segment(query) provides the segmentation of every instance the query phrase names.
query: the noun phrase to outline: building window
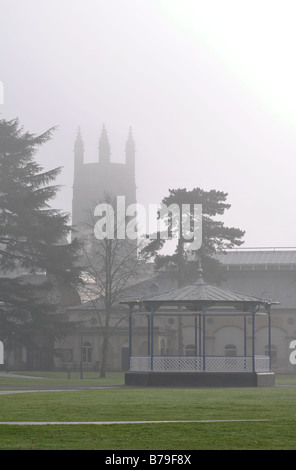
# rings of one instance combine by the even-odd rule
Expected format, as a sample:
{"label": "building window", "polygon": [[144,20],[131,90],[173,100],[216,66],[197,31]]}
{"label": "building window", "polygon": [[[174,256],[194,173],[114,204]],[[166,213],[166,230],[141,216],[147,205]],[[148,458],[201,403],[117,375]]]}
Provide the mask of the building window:
{"label": "building window", "polygon": [[92,348],[90,343],[88,342],[84,342],[82,348],[82,362],[85,363],[91,363],[92,361]]}
{"label": "building window", "polygon": [[168,348],[165,347],[165,342],[163,338],[160,343],[160,352],[161,356],[165,356],[168,355]]}
{"label": "building window", "polygon": [[229,344],[225,346],[224,351],[225,356],[229,357],[230,356],[236,356],[237,354],[237,348],[236,346],[232,344]]}
{"label": "building window", "polygon": [[62,363],[69,363],[73,361],[73,353],[72,349],[65,349],[59,348],[61,349],[55,349],[54,351],[54,355],[58,358],[59,358]]}
{"label": "building window", "polygon": [[195,356],[196,352],[195,350],[195,346],[191,344],[189,345],[187,345],[185,349],[185,355],[188,356]]}

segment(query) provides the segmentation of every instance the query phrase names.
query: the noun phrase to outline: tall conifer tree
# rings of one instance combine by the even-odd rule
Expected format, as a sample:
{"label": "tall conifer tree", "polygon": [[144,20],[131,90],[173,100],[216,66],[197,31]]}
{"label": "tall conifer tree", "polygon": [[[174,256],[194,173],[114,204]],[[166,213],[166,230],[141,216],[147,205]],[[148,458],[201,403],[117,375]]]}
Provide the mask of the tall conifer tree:
{"label": "tall conifer tree", "polygon": [[54,183],[62,168],[46,171],[35,161],[34,157],[39,148],[49,140],[54,132],[53,128],[40,135],[35,135],[25,131],[20,126],[18,119],[9,120],[1,119],[0,124],[0,340],[18,339],[30,336],[31,340],[35,333],[45,332],[54,335],[58,329],[53,316],[47,313],[55,308],[46,303],[34,285],[25,282],[20,273],[45,273],[49,288],[52,280],[57,283],[66,285],[80,283],[80,271],[76,263],[79,250],[79,244],[76,239],[69,243],[61,244],[70,232],[69,215],[50,207],[49,203],[59,190],[59,186]]}
{"label": "tall conifer tree", "polygon": [[[197,187],[191,190],[185,188],[169,190],[169,195],[163,198],[162,203],[169,208],[171,205],[175,204],[181,208],[184,205],[189,205],[192,209],[195,204],[202,204],[202,240],[201,247],[196,251],[186,251],[185,246],[186,241],[182,236],[179,236],[175,252],[170,255],[161,254],[167,240],[162,238],[161,235],[149,242],[142,250],[142,255],[147,258],[154,258],[156,266],[158,269],[172,262],[178,269],[178,283],[179,287],[192,283],[197,278],[197,260],[201,261],[205,279],[209,282],[219,283],[221,277],[220,264],[214,255],[236,246],[240,246],[243,242],[242,238],[245,232],[237,228],[231,227],[226,227],[223,222],[215,218],[224,214],[225,210],[229,209],[231,206],[226,202],[228,194],[221,191],[212,190],[208,191],[203,190]],[[190,218],[190,213],[182,215]],[[172,226],[172,233],[177,228]],[[179,233],[182,234],[182,228]]]}

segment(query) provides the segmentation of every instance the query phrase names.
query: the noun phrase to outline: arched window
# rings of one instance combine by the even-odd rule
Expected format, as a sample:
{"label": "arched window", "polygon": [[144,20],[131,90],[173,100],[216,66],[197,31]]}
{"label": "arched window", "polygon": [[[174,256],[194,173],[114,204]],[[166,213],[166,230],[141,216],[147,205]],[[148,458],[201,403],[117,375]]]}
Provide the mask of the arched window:
{"label": "arched window", "polygon": [[[276,346],[271,344],[270,346],[270,350],[271,366],[276,366],[277,358],[277,348]],[[269,346],[267,345],[265,345],[264,351],[266,356],[269,356]]]}
{"label": "arched window", "polygon": [[90,343],[88,342],[84,342],[82,348],[82,362],[85,363],[91,363],[92,361],[92,347]]}
{"label": "arched window", "polygon": [[225,356],[229,357],[230,356],[236,356],[237,354],[237,348],[236,346],[232,344],[229,344],[225,346],[224,351]]}
{"label": "arched window", "polygon": [[165,340],[163,339],[161,339],[160,344],[160,354],[163,356],[168,355],[168,348],[166,346]]}

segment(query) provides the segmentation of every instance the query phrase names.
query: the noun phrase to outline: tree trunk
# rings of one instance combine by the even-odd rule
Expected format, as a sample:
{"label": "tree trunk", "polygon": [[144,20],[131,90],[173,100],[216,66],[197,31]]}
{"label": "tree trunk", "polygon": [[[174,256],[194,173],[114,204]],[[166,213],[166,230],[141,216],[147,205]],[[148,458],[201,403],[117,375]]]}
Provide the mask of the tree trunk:
{"label": "tree trunk", "polygon": [[105,377],[106,375],[107,360],[108,354],[108,336],[106,331],[105,329],[104,333],[102,351],[102,358],[100,372],[100,377]]}
{"label": "tree trunk", "polygon": [[109,305],[107,305],[106,308],[106,313],[104,329],[103,336],[102,357],[102,359],[100,371],[100,377],[105,377],[106,373],[107,362],[108,354],[108,342],[110,334],[110,323],[111,309]]}

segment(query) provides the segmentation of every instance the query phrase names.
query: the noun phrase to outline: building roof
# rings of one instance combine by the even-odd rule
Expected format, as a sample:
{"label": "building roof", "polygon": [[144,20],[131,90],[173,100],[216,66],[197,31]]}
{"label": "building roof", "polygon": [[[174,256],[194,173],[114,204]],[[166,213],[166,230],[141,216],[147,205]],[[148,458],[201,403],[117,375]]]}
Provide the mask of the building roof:
{"label": "building roof", "polygon": [[150,309],[154,305],[157,309],[161,306],[185,306],[190,307],[195,310],[199,309],[203,306],[233,306],[237,309],[248,311],[252,307],[263,305],[266,306],[278,303],[270,299],[257,297],[239,292],[227,290],[222,288],[205,283],[202,278],[202,271],[200,268],[198,278],[195,284],[165,292],[155,296],[142,299],[142,298],[126,300],[119,303],[126,304],[135,304],[140,302]]}
{"label": "building roof", "polygon": [[218,287],[207,284],[199,285],[188,286],[150,298],[144,300],[145,303],[160,302],[169,303],[198,302],[233,303],[256,303],[262,302],[264,303],[262,299],[241,293],[223,289]]}
{"label": "building roof", "polygon": [[[150,267],[148,268],[147,275],[143,276],[144,280],[142,280],[125,288],[122,292],[120,301],[116,301],[113,306],[117,308],[122,306],[123,303],[128,303],[129,299],[143,299],[157,294],[160,292],[167,291],[176,287],[176,279],[171,276],[167,276],[166,273],[160,273],[152,275]],[[82,305],[72,308],[71,310],[105,310],[105,304],[104,297],[100,296],[91,300],[84,301]],[[140,275],[138,279],[142,279]]]}
{"label": "building roof", "polygon": [[[120,300],[119,304],[123,305],[139,301],[147,303],[159,301],[163,304],[177,305],[185,301],[187,296],[187,302],[205,302],[223,305],[246,305],[251,303],[272,304],[280,304],[280,309],[296,307],[296,281],[294,267],[296,271],[296,249],[246,249],[242,250],[232,250],[216,256],[226,269],[224,277],[220,287],[203,283],[203,286],[190,285],[181,289],[177,289],[176,277],[166,272],[158,272],[155,276],[152,271],[151,265],[141,281],[125,289]],[[104,303],[101,297],[92,302],[84,302],[82,306],[76,308],[91,310],[95,308],[104,309]],[[276,299],[277,303],[270,299]],[[241,271],[238,276],[237,270]]]}
{"label": "building roof", "polygon": [[281,309],[295,309],[296,305],[296,278],[295,274],[296,268],[296,248],[281,248],[255,249],[244,249],[232,250],[216,256],[225,268],[224,278],[222,281],[222,287],[238,290],[247,290],[256,296],[261,297],[268,297],[275,298],[279,301]]}

